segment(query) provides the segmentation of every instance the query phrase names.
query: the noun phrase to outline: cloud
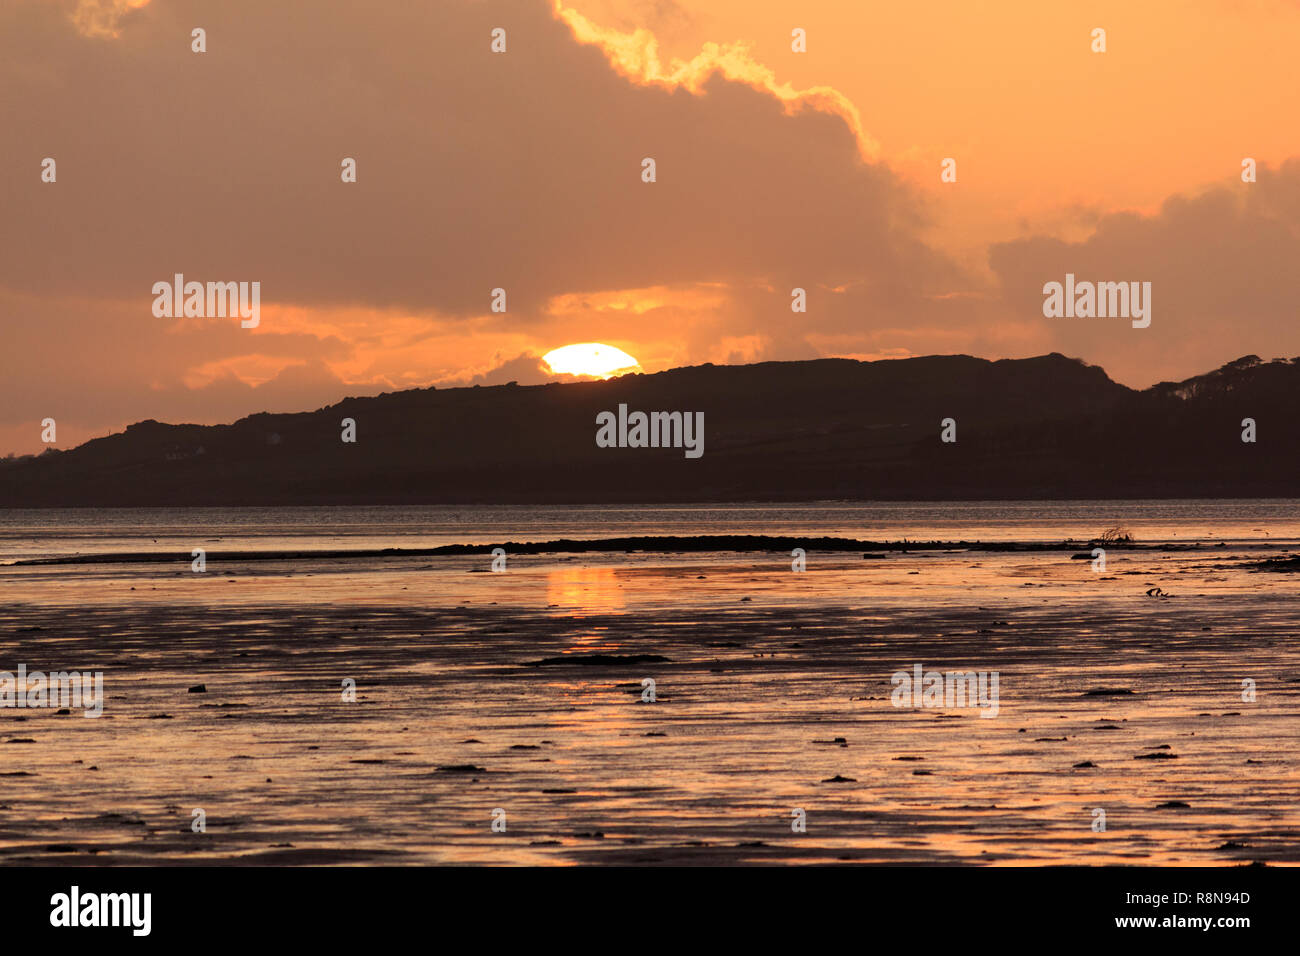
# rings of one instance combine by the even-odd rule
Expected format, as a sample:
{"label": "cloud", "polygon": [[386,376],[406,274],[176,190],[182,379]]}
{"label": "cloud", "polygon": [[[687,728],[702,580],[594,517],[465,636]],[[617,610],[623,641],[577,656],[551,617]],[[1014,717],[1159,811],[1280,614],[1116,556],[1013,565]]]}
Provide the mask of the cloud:
{"label": "cloud", "polygon": [[[1300,269],[1300,160],[1290,160],[1276,167],[1259,166],[1258,182],[1215,186],[1196,195],[1170,197],[1154,216],[1118,212],[1101,218],[1092,234],[1078,243],[1037,236],[993,246],[989,260],[999,279],[1006,316],[1031,323],[1045,322],[1053,348],[1103,365],[1115,377],[1139,384],[1189,376],[1251,352],[1267,357],[1300,354]],[[1152,282],[1152,324],[1138,331],[1121,319],[1042,319],[1043,284],[1061,280],[1071,272],[1079,280]]]}
{"label": "cloud", "polygon": [[108,38],[120,35],[120,26],[122,18],[131,11],[147,5],[151,0],[77,0],[69,18],[79,32],[86,36]]}
{"label": "cloud", "polygon": [[515,382],[520,385],[535,385],[567,378],[567,376],[556,376],[552,374],[542,357],[534,354],[521,354],[511,359],[502,361],[500,355],[496,356],[497,364],[487,371],[462,380],[455,380],[445,384],[456,386],[487,386],[504,384]]}
{"label": "cloud", "polygon": [[[4,17],[5,138],[0,160],[14,183],[9,225],[31,239],[0,262],[0,283],[11,288],[127,298],[178,271],[197,278],[260,280],[265,301],[312,306],[364,305],[471,317],[486,311],[491,288],[507,287],[516,321],[527,321],[554,294],[794,273],[837,282],[854,275],[913,276],[919,286],[946,270],[945,261],[914,238],[920,208],[885,166],[863,162],[855,110],[830,90],[799,94],[777,85],[737,49],[714,48],[670,74],[644,63],[659,80],[640,84],[611,69],[606,47],[578,42],[570,25],[556,19],[547,2],[396,4],[377,9],[339,0],[320,0],[311,5],[157,0],[131,14],[112,42],[83,36],[51,12],[37,30],[8,28],[33,19],[31,0],[20,0]],[[46,155],[58,161],[58,184],[39,183],[37,162]],[[508,30],[508,53],[491,54],[488,30],[499,23]],[[202,22],[208,34],[208,53],[190,53],[189,29]],[[357,159],[358,183],[340,183],[342,158]],[[659,182],[642,183],[641,160],[656,158]]]}
{"label": "cloud", "polygon": [[698,54],[688,60],[675,59],[666,67],[661,60],[657,35],[649,29],[618,30],[598,25],[577,11],[556,0],[556,10],[581,42],[595,45],[603,50],[611,63],[620,74],[643,85],[654,85],[668,89],[683,88],[694,93],[702,92],[707,82],[717,75],[770,95],[781,103],[788,114],[793,115],[804,109],[812,109],[838,115],[852,131],[864,160],[879,158],[880,146],[865,130],[857,107],[841,92],[831,87],[821,86],[800,90],[787,83],[779,83],[773,70],[754,59],[747,44],[707,42]]}

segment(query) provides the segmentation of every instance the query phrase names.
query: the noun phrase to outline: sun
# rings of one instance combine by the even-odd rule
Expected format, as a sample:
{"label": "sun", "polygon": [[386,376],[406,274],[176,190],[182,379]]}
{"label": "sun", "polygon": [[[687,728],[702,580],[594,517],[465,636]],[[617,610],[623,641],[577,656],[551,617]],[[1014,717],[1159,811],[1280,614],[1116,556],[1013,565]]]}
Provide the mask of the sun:
{"label": "sun", "polygon": [[568,345],[551,351],[543,357],[553,374],[566,374],[588,376],[604,379],[641,370],[636,359],[618,348],[600,343],[589,342]]}

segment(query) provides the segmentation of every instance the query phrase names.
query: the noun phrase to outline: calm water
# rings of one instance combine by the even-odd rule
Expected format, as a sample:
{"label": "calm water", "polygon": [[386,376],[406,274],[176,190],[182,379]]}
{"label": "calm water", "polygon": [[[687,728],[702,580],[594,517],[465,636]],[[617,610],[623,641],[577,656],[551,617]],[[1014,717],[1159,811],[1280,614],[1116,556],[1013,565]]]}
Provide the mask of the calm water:
{"label": "calm water", "polygon": [[211,548],[224,551],[249,550],[403,547],[414,548],[453,544],[637,535],[748,534],[834,535],[875,540],[1055,541],[1092,538],[1111,526],[1122,525],[1141,542],[1300,542],[1300,499],[1020,502],[914,502],[627,506],[369,507],[0,510],[0,561],[101,552]]}
{"label": "calm water", "polygon": [[[520,557],[505,574],[486,573],[475,557],[229,565],[204,575],[162,565],[56,568],[8,585],[0,609],[0,665],[103,670],[107,702],[101,720],[34,710],[0,712],[7,775],[0,782],[0,863],[631,863],[820,862],[1277,864],[1300,862],[1300,648],[1296,644],[1299,576],[1235,571],[1241,551],[1117,553],[1105,575],[1062,552],[893,554],[882,560],[810,553],[807,573],[793,574],[786,555],[616,555]],[[890,673],[916,665],[1001,673],[1000,710],[995,720],[961,709],[895,708]],[[596,654],[658,656],[622,666],[530,666],[539,659]],[[792,807],[807,811],[807,833],[791,832]],[[340,679],[356,679],[357,701],[340,700]],[[190,830],[192,808],[207,812],[208,832]],[[1258,682],[1258,700],[1242,700],[1242,678]],[[507,833],[490,828],[496,808],[509,814]],[[657,681],[657,702],[642,701],[644,678]],[[1106,832],[1091,829],[1098,807],[1108,814]],[[1162,601],[1144,593],[1156,584],[1175,597]],[[1094,688],[1122,688],[1122,696],[1089,696]]]}
{"label": "calm water", "polygon": [[[1278,864],[1300,862],[1300,644],[1300,575],[1254,572],[1259,558],[1291,551],[1300,537],[1300,502],[1288,500],[640,507],[86,510],[0,512],[0,560],[95,551],[177,551],[174,563],[0,567],[0,665],[104,672],[103,719],[38,710],[1,710],[0,863],[674,863],[781,862]],[[512,554],[507,573],[490,573],[486,555],[216,559],[194,574],[189,549],[341,549],[639,534],[760,533],[924,540],[1083,541],[1117,524],[1143,542],[1206,543],[1202,549],[1112,549],[1103,573],[1067,549],[985,552],[954,547],[892,552],[879,559],[810,550],[803,574],[781,553]],[[964,709],[898,708],[891,701],[891,673],[917,665],[1001,674],[1000,712],[993,720]],[[595,653],[626,661],[598,666],[564,661]],[[791,809],[807,811],[807,833],[791,831]],[[208,832],[191,831],[193,808],[207,812]],[[657,681],[657,701],[641,699],[644,678]],[[341,699],[342,679],[356,680],[357,700]],[[508,832],[490,828],[496,809],[508,813]],[[1106,832],[1092,830],[1096,809],[1107,812]],[[1243,698],[1244,678],[1258,684],[1257,698]]]}

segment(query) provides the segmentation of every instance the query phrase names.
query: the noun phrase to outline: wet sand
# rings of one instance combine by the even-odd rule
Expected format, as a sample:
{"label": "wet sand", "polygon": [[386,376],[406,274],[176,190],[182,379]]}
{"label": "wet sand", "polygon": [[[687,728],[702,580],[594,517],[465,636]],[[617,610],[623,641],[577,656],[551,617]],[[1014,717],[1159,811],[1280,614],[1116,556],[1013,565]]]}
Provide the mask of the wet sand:
{"label": "wet sand", "polygon": [[[214,562],[199,576],[182,564],[2,569],[6,602],[0,609],[0,668],[103,670],[107,700],[102,718],[0,708],[0,861],[7,864],[606,863],[1235,864],[1300,862],[1300,575],[1251,571],[1257,561],[1289,552],[1255,548],[1112,553],[1106,574],[1062,551],[892,553],[878,559],[809,552],[807,572],[792,573],[788,554],[637,554],[513,556],[499,575],[479,556]],[[919,663],[928,669],[1000,672],[999,716],[983,719],[976,708],[895,708],[890,675]],[[666,659],[579,664],[588,655]],[[206,811],[206,833],[191,832],[192,809]],[[806,811],[807,833],[791,831],[793,809]],[[342,700],[342,679],[356,680],[356,703]],[[1257,701],[1242,702],[1244,678],[1257,682]],[[656,702],[641,701],[645,677],[655,680]],[[505,810],[506,832],[493,832],[493,810]],[[1106,832],[1093,832],[1096,808],[1106,811]]]}

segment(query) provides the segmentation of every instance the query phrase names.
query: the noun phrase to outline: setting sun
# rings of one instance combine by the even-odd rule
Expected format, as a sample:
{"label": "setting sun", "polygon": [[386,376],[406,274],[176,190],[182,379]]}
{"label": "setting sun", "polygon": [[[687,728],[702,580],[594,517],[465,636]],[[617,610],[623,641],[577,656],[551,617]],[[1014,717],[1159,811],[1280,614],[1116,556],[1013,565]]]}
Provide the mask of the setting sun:
{"label": "setting sun", "polygon": [[553,373],[592,376],[604,379],[620,374],[642,371],[636,359],[620,349],[600,343],[578,343],[556,349],[546,354],[544,358]]}

